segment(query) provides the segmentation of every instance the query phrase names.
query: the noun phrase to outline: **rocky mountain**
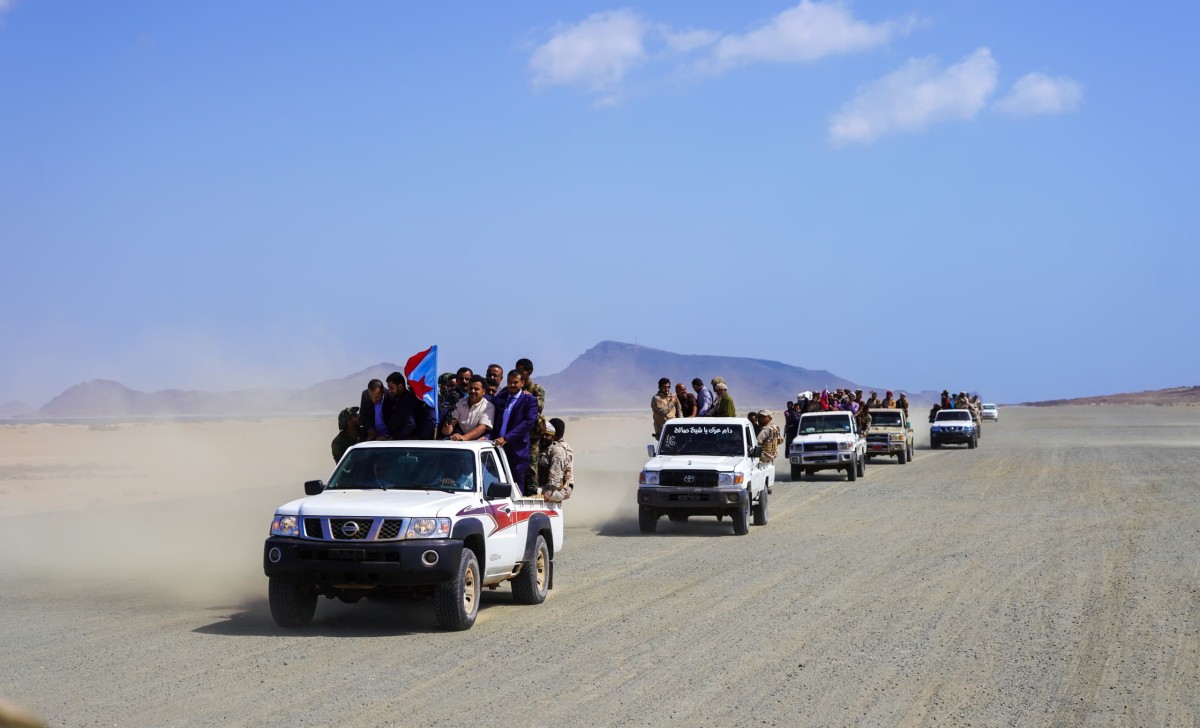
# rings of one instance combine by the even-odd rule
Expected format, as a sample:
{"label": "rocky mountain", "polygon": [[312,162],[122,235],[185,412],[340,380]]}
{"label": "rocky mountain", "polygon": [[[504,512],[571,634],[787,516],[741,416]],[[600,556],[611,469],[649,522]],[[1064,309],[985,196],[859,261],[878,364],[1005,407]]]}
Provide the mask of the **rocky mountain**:
{"label": "rocky mountain", "polygon": [[628,343],[604,341],[585,352],[559,373],[534,378],[547,389],[548,408],[623,410],[647,408],[660,377],[667,376],[675,383],[683,382],[690,388],[691,379],[698,377],[709,383],[714,376],[723,376],[740,413],[752,407],[768,407],[777,411],[800,391],[859,387],[850,381],[823,370],[811,370],[775,361],[743,357],[679,354]]}

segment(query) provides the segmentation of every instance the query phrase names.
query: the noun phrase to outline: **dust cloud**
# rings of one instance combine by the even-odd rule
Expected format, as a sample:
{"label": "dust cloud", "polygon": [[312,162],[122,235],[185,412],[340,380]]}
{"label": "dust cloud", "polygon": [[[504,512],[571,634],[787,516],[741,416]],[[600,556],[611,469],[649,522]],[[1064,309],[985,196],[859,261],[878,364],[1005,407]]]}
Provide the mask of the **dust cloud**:
{"label": "dust cloud", "polygon": [[[19,424],[0,426],[0,550],[6,555],[0,566],[0,589],[23,580],[73,580],[92,594],[113,590],[158,594],[165,599],[205,605],[234,604],[265,597],[266,582],[261,565],[261,549],[276,506],[302,496],[304,480],[329,477],[333,464],[328,444],[337,432],[332,418],[179,422],[160,421],[98,425],[76,424]],[[601,530],[615,523],[635,522],[634,496],[649,434],[647,418],[609,415],[567,418],[566,438],[575,452],[575,495],[564,505],[568,545],[572,529]]]}

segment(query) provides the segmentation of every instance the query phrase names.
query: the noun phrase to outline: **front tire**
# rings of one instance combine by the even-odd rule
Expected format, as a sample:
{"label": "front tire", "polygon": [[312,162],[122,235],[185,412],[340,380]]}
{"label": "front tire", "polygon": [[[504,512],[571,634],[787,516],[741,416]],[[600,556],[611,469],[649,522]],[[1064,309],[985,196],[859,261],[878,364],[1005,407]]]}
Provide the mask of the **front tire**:
{"label": "front tire", "polygon": [[765,486],[760,495],[759,502],[753,506],[753,525],[758,526],[765,526],[768,522],[768,500],[769,490]]}
{"label": "front tire", "polygon": [[802,466],[793,463],[790,467],[790,480],[794,482],[802,480],[803,474],[803,470]]}
{"label": "front tire", "polygon": [[521,572],[512,582],[513,599],[516,603],[526,605],[542,604],[547,596],[550,570],[550,559],[549,550],[544,537],[540,533],[535,540],[534,558],[530,561],[523,564]]}
{"label": "front tire", "polygon": [[750,516],[749,493],[747,493],[747,502],[734,511],[731,515],[733,523],[734,535],[745,535],[749,533]]}
{"label": "front tire", "polygon": [[977,446],[977,442],[978,438],[974,434],[967,444],[969,449],[975,449]]}
{"label": "front tire", "polygon": [[435,614],[438,624],[444,629],[454,631],[468,630],[474,623],[477,615],[481,588],[481,582],[478,561],[472,549],[464,548],[461,555],[459,568],[455,578],[450,581],[437,585],[434,597]]}
{"label": "front tire", "polygon": [[939,441],[935,438],[931,437],[930,444],[930,449],[939,449],[940,445]]}
{"label": "front tire", "polygon": [[902,465],[907,463],[907,444],[897,455],[898,464]]}
{"label": "front tire", "polygon": [[640,507],[639,512],[639,529],[641,533],[647,535],[656,533],[657,528],[658,514],[651,509],[644,507]]}
{"label": "front tire", "polygon": [[315,591],[293,578],[283,577],[269,577],[269,604],[272,617],[278,626],[288,628],[300,628],[308,625],[315,614],[317,595]]}

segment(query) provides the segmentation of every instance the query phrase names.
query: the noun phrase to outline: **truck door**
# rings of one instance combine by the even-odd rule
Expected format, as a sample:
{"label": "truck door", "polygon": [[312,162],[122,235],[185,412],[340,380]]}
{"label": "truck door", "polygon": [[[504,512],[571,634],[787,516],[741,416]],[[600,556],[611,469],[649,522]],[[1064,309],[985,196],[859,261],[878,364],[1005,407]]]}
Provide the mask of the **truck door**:
{"label": "truck door", "polygon": [[[507,575],[515,564],[523,557],[525,543],[524,534],[528,521],[521,522],[521,514],[515,506],[513,498],[488,501],[489,512],[495,522],[495,529],[487,538],[488,563],[482,566],[485,576]],[[494,452],[484,451],[481,455],[484,491],[490,483],[497,482],[511,484],[514,496],[519,496],[521,488],[513,481],[502,449]]]}

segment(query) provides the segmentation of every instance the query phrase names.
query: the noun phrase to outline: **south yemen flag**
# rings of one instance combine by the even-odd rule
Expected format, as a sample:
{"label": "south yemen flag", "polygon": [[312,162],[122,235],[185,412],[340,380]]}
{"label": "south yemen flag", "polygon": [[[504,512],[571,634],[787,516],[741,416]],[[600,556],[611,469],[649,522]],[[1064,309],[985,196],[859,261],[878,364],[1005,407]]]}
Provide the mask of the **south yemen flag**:
{"label": "south yemen flag", "polygon": [[416,397],[429,405],[437,413],[437,346],[433,345],[427,349],[410,357],[404,368],[404,374],[413,393]]}

